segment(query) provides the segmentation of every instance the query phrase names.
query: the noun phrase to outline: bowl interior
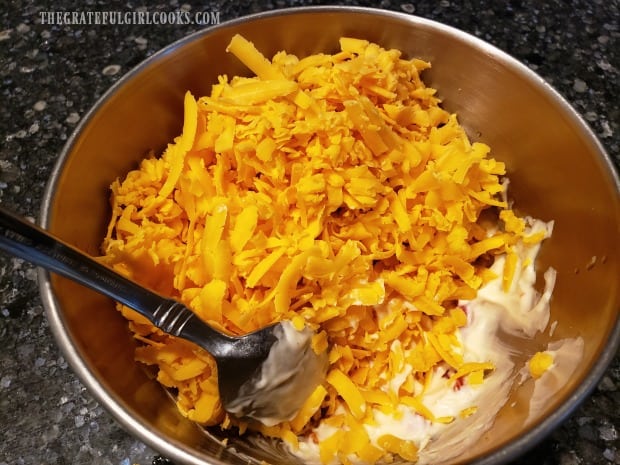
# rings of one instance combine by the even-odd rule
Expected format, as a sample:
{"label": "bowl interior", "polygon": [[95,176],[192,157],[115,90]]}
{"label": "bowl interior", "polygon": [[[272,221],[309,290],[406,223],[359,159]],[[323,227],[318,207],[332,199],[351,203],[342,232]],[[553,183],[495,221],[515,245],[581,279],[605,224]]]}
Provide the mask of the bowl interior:
{"label": "bowl interior", "polygon": [[[477,459],[482,463],[497,463],[509,459],[555,426],[594,384],[610,358],[610,344],[617,344],[618,326],[620,255],[617,246],[620,221],[618,182],[599,144],[570,107],[536,76],[498,50],[457,31],[419,18],[380,11],[340,8],[308,10],[293,9],[224,24],[198,33],[160,52],[125,77],[89,113],[67,145],[49,185],[42,212],[42,224],[67,242],[97,256],[109,216],[109,185],[136,165],[151,149],[158,153],[181,131],[183,94],[188,89],[196,96],[208,94],[219,74],[249,74],[225,49],[234,32],[244,34],[269,58],[280,49],[302,56],[316,52],[337,50],[339,36],[359,37],[402,50],[406,56],[430,60],[433,66],[424,76],[426,82],[437,89],[446,109],[456,112],[472,138],[490,144],[493,156],[507,162],[511,181],[509,192],[519,211],[541,219],[555,221],[554,235],[543,247],[538,269],[557,268],[558,278],[550,318],[558,323],[551,338],[548,332],[522,344],[529,353],[544,349],[549,340],[580,337],[585,341],[584,354],[573,375],[538,412],[530,412],[528,396],[533,386],[528,382],[515,392],[491,429],[467,454],[443,463],[462,463]],[[85,384],[131,433],[180,463],[248,463],[218,441],[224,436],[216,430],[206,432],[179,416],[173,402],[147,372],[133,362],[133,341],[120,314],[109,300],[65,280],[45,277],[41,286],[52,327],[69,361]],[[261,460],[288,464],[266,442],[234,441],[236,451]]]}

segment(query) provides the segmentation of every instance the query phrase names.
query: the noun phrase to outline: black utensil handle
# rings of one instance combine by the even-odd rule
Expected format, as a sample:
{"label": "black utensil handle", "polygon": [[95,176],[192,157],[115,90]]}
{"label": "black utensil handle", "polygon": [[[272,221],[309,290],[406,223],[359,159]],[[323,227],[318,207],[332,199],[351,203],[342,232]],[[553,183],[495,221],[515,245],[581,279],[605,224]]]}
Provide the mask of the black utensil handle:
{"label": "black utensil handle", "polygon": [[32,223],[8,211],[0,205],[0,249],[50,271],[63,276],[103,294],[137,311],[166,333],[186,338],[199,344],[215,355],[219,351],[217,343],[224,339],[228,341],[228,337],[205,324],[189,309],[179,302],[162,296],[137,284],[73,247],[69,245]]}
{"label": "black utensil handle", "polygon": [[136,284],[104,265],[71,246],[54,237],[49,233],[23,218],[13,214],[0,206],[0,248],[27,261],[68,278],[93,289],[136,310],[153,322],[153,309],[158,308],[165,298]]}

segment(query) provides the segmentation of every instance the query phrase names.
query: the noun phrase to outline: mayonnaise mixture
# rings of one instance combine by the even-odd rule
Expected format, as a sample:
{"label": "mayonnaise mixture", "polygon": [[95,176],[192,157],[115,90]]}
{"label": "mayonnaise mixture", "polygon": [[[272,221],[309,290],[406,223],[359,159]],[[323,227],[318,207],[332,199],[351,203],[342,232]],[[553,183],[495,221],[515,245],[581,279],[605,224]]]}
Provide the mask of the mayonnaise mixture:
{"label": "mayonnaise mixture", "polygon": [[[391,434],[401,439],[413,441],[419,446],[419,464],[439,463],[461,454],[477,442],[484,432],[490,428],[499,410],[504,406],[520,372],[513,361],[516,351],[507,340],[516,337],[530,338],[547,327],[549,320],[549,304],[556,277],[555,269],[550,268],[544,273],[545,285],[542,294],[535,290],[536,273],[534,263],[541,244],[525,246],[521,243],[518,247],[519,261],[511,287],[507,293],[503,291],[500,277],[483,286],[474,300],[458,302],[467,312],[468,323],[460,332],[465,362],[491,361],[496,369],[479,385],[464,385],[457,391],[444,375],[443,367],[437,369],[430,385],[422,394],[423,404],[437,417],[454,417],[455,421],[449,424],[431,422],[415,412],[413,408],[401,405],[396,414],[387,414],[377,410],[373,411],[374,423],[364,425],[373,444],[383,434]],[[551,348],[556,350],[556,360],[564,367],[558,376],[544,374],[542,378],[552,384],[562,383],[581,354],[583,343],[566,341]],[[310,464],[320,464],[318,442],[334,433],[333,427],[321,423],[312,433],[318,441],[310,437],[300,438],[299,449],[290,451]],[[541,384],[536,390],[532,401],[531,416],[549,398],[549,386]],[[544,230],[548,237],[551,233],[553,224],[527,218],[532,233]],[[491,269],[501,277],[506,257],[498,256]],[[464,417],[460,414],[471,407],[476,407],[475,413]],[[398,390],[399,376],[390,384],[390,389]],[[405,367],[402,379],[412,367]],[[353,463],[360,461],[351,456]],[[566,352],[562,347],[571,349]]]}
{"label": "mayonnaise mixture", "polygon": [[249,417],[257,420],[268,426],[292,419],[300,408],[304,401],[324,378],[327,365],[327,354],[316,355],[311,346],[313,331],[308,328],[298,331],[289,321],[284,321],[273,331],[277,338],[261,368],[260,375],[244,384],[239,391],[239,396],[226,407],[230,412],[237,415],[244,414]]}
{"label": "mayonnaise mixture", "polygon": [[531,424],[541,411],[548,407],[553,400],[554,395],[564,387],[568,385],[572,375],[583,357],[584,349],[584,340],[580,337],[551,342],[548,346],[546,351],[552,355],[554,360],[552,367],[545,372],[534,384],[529,405],[529,414],[525,424]]}

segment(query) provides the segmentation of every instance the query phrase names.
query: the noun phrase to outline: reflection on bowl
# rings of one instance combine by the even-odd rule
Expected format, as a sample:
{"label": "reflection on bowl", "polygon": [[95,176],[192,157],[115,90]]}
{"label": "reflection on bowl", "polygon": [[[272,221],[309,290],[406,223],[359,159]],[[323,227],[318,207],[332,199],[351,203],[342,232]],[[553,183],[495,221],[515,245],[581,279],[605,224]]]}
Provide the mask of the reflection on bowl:
{"label": "reflection on bowl", "polygon": [[[619,183],[607,155],[588,128],[563,99],[531,71],[497,49],[460,31],[420,18],[380,10],[340,7],[290,9],[247,17],[196,33],[154,55],[118,82],[85,117],[65,147],[45,193],[41,224],[68,242],[97,256],[109,216],[109,186],[113,180],[131,170],[150,149],[159,153],[181,131],[183,96],[187,89],[197,96],[208,94],[219,74],[242,75],[248,71],[225,50],[233,34],[241,33],[269,57],[281,49],[299,56],[320,52],[334,52],[341,36],[359,37],[431,62],[433,67],[423,75],[428,85],[437,88],[445,109],[456,112],[472,138],[491,145],[494,157],[506,162],[511,183],[511,196],[521,213],[555,222],[553,238],[546,243],[539,258],[541,271],[551,266],[557,270],[557,282],[551,309],[554,331],[523,342],[532,353],[554,340],[581,337],[585,343],[583,355],[572,376],[558,386],[556,394],[532,410],[529,400],[533,387],[528,381],[514,392],[492,427],[468,452],[445,463],[503,464],[526,450],[556,427],[591,391],[616,352],[620,339],[618,312],[620,305],[620,252],[616,245],[620,223]],[[291,463],[282,457],[279,446],[259,437],[228,438],[216,428],[207,432],[182,417],[165,391],[133,360],[134,342],[121,315],[108,300],[73,283],[41,273],[41,292],[53,331],[68,361],[86,386],[129,432],[176,462],[191,464],[247,464],[248,457],[273,463]],[[75,229],[75,218],[80,219],[80,230]]]}

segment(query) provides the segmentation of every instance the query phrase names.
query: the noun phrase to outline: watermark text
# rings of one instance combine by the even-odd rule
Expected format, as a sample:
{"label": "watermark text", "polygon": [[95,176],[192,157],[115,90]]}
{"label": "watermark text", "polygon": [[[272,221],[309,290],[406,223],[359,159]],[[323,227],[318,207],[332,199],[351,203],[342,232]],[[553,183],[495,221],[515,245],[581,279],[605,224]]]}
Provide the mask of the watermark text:
{"label": "watermark text", "polygon": [[167,12],[161,11],[47,11],[39,12],[41,24],[46,25],[202,25],[212,25],[220,23],[220,11],[212,11],[193,12],[181,10]]}

